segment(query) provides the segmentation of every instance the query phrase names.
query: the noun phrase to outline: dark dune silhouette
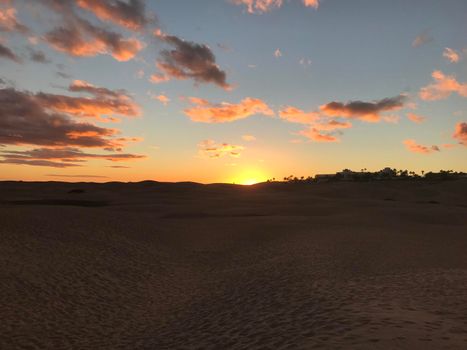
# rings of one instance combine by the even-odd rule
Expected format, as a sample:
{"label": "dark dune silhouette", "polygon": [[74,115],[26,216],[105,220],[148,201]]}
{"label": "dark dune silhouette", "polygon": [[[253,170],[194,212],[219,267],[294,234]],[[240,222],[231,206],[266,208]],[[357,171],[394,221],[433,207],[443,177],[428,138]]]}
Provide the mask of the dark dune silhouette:
{"label": "dark dune silhouette", "polygon": [[466,349],[467,342],[467,180],[448,181],[413,181],[294,183],[267,183],[250,186],[215,184],[141,182],[137,183],[59,183],[0,182],[0,349],[7,349],[404,349]]}

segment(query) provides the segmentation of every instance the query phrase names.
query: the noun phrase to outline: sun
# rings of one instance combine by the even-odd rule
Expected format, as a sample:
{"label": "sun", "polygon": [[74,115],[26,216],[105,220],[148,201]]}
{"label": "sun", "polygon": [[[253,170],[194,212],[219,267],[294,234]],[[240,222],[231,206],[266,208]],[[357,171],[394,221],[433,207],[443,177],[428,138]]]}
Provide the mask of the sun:
{"label": "sun", "polygon": [[236,174],[231,182],[236,184],[245,185],[253,185],[267,180],[267,176],[259,169],[245,169]]}
{"label": "sun", "polygon": [[262,182],[256,179],[247,179],[240,183],[242,185],[253,185],[257,183]]}

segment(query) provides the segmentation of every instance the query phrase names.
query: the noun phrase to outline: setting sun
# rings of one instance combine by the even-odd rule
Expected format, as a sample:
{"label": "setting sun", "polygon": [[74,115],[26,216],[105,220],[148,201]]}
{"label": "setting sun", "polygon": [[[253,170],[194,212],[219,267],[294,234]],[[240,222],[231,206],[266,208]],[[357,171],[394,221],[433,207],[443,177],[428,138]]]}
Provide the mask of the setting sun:
{"label": "setting sun", "polygon": [[238,173],[231,182],[236,184],[245,185],[253,185],[257,183],[264,182],[267,180],[267,177],[261,170],[257,169],[247,169]]}

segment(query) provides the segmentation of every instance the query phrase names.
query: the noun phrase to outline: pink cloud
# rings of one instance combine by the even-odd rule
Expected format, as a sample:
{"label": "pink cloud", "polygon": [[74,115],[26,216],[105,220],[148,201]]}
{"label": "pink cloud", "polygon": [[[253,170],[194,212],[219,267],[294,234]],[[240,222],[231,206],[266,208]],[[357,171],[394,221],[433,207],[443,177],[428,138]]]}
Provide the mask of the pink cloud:
{"label": "pink cloud", "polygon": [[452,93],[456,93],[463,97],[467,97],[467,83],[460,83],[456,80],[455,76],[448,76],[444,75],[441,71],[433,71],[432,76],[435,81],[434,83],[422,88],[419,93],[420,98],[424,100],[432,100],[430,101],[445,99],[449,97]]}
{"label": "pink cloud", "polygon": [[321,131],[316,128],[312,126],[310,128],[303,130],[299,131],[298,134],[307,138],[313,141],[318,142],[330,143],[333,142],[339,142],[340,140],[336,137],[332,135],[325,133],[319,132]]}
{"label": "pink cloud", "polygon": [[409,139],[403,142],[407,149],[411,152],[423,154],[429,154],[440,151],[439,147],[435,145],[431,146],[426,146],[418,144],[417,144],[415,140]]}
{"label": "pink cloud", "polygon": [[184,110],[184,113],[193,121],[207,123],[218,123],[231,122],[237,120],[243,119],[256,114],[260,114],[273,117],[274,113],[265,102],[259,99],[247,97],[237,104],[233,104],[225,102],[218,104],[212,104],[206,100],[194,98],[190,98],[190,102],[195,106]]}
{"label": "pink cloud", "polygon": [[454,63],[460,62],[459,61],[460,59],[460,55],[454,50],[450,48],[445,48],[444,52],[443,53],[443,57],[445,57],[449,62]]}
{"label": "pink cloud", "polygon": [[411,121],[418,124],[423,123],[426,119],[426,117],[422,116],[412,113],[407,113],[407,118]]}
{"label": "pink cloud", "polygon": [[304,124],[310,124],[316,122],[320,117],[320,113],[314,111],[306,112],[298,108],[291,106],[287,106],[280,110],[279,113],[279,117],[289,122]]}
{"label": "pink cloud", "polygon": [[458,122],[455,127],[455,131],[453,135],[454,140],[455,139],[461,144],[465,146],[467,146],[467,123],[465,122]]}

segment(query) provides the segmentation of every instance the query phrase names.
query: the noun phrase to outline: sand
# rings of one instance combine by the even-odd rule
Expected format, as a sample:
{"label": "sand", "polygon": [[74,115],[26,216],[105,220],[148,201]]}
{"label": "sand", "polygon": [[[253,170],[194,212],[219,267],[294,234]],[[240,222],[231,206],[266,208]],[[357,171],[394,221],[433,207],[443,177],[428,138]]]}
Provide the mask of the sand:
{"label": "sand", "polygon": [[87,184],[2,182],[0,189],[0,349],[387,349],[467,349],[467,180],[434,183],[400,182],[297,184],[270,184],[247,187],[226,185],[166,184],[151,182],[132,184]]}

